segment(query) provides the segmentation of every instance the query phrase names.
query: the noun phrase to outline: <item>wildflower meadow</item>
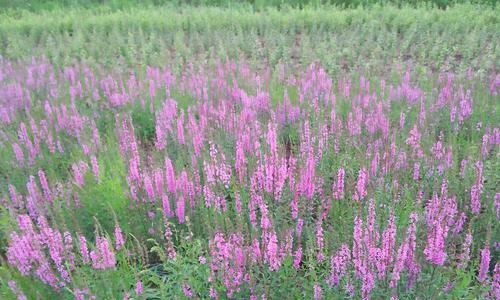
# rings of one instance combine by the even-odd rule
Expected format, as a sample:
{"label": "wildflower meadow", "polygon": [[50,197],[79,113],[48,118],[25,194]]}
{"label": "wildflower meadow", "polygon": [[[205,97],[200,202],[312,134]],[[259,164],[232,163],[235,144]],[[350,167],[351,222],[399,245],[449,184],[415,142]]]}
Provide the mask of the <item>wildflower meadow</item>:
{"label": "wildflower meadow", "polygon": [[210,1],[190,2],[80,1],[26,1],[0,2],[0,299],[13,299],[435,299],[500,299],[500,151],[500,75],[499,71],[500,9],[492,1],[421,3],[413,1],[321,2]]}

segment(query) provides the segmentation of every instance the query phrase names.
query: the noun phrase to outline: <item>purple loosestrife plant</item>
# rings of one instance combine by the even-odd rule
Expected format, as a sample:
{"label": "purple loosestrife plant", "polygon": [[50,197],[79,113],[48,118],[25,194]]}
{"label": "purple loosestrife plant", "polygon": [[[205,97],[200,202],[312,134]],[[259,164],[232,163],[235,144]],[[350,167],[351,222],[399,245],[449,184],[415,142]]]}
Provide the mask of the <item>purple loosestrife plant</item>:
{"label": "purple loosestrife plant", "polygon": [[[500,143],[500,129],[494,116],[500,77],[484,67],[488,62],[481,53],[469,71],[457,70],[452,54],[446,64],[430,59],[424,67],[417,55],[397,63],[390,59],[381,74],[373,73],[373,57],[368,57],[364,68],[337,67],[337,59],[324,68],[317,61],[307,66],[287,63],[285,57],[278,62],[253,60],[251,48],[247,57],[216,59],[209,55],[206,62],[192,59],[190,50],[179,65],[175,54],[171,65],[130,69],[111,60],[111,67],[77,60],[59,68],[57,55],[50,59],[33,57],[32,62],[0,60],[0,152],[10,158],[0,164],[0,170],[8,170],[0,197],[4,206],[2,237],[6,237],[6,283],[20,300],[33,295],[20,276],[32,281],[42,297],[52,293],[63,298],[71,293],[77,299],[116,297],[148,297],[160,291],[165,298],[274,299],[280,295],[321,299],[338,296],[356,298],[423,298],[457,295],[461,297],[498,298],[499,267],[495,260],[499,242],[491,241],[500,212],[500,194],[495,189],[495,163]],[[302,45],[311,33],[295,23],[301,33],[295,43]],[[460,291],[460,281],[476,271],[477,278]],[[101,223],[92,235],[87,218],[93,216]],[[259,41],[269,47],[267,29],[259,33]],[[178,278],[178,286],[165,288],[164,279]],[[410,37],[402,26],[396,45]],[[427,8],[418,9],[424,16],[418,26],[426,27]],[[356,61],[358,52],[347,51],[346,61]],[[153,245],[166,255],[149,255]],[[477,17],[485,23],[478,31],[488,28],[490,18]],[[174,44],[193,42],[176,36]],[[461,43],[451,46],[460,57]],[[76,38],[84,34],[74,22]],[[100,287],[95,280],[106,282],[110,289]],[[454,15],[448,9],[439,19]],[[479,251],[474,243],[487,241]],[[91,173],[98,184],[87,182]],[[286,294],[275,286],[280,281]],[[297,14],[309,14],[311,7]],[[131,33],[140,42],[143,36]],[[312,56],[320,54],[321,44]],[[349,19],[353,12],[343,11]]]}
{"label": "purple loosestrife plant", "polygon": [[90,257],[92,261],[92,267],[96,269],[103,269],[114,268],[116,264],[115,254],[110,243],[107,238],[100,236],[96,236],[96,242],[95,249],[90,252]]}
{"label": "purple loosestrife plant", "polygon": [[479,282],[483,282],[487,279],[488,275],[489,268],[490,262],[490,248],[488,244],[481,250],[480,255],[480,264],[479,269],[478,280]]}

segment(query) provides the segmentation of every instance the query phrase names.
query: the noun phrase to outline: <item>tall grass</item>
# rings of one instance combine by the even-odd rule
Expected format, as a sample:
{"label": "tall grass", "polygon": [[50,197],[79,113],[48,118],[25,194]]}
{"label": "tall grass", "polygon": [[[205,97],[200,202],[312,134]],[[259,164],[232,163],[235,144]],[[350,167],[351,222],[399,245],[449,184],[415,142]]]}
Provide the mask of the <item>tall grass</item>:
{"label": "tall grass", "polygon": [[[99,64],[113,64],[118,56],[128,65],[162,65],[178,57],[186,61],[193,57],[202,57],[211,60],[230,58],[242,55],[253,61],[265,60],[274,66],[279,60],[289,63],[293,60],[306,64],[318,59],[329,71],[338,73],[342,69],[356,70],[360,67],[378,72],[395,59],[403,62],[410,60],[428,68],[441,68],[444,63],[450,68],[463,70],[469,68],[488,70],[495,68],[497,51],[494,41],[499,37],[498,9],[485,10],[479,6],[459,5],[445,11],[422,7],[417,9],[408,7],[399,9],[393,6],[338,10],[334,8],[315,8],[279,10],[271,8],[261,12],[255,12],[243,7],[232,9],[205,7],[201,8],[187,7],[178,10],[168,7],[154,9],[140,8],[122,11],[77,9],[59,10],[37,14],[26,12],[19,16],[4,15],[0,22],[0,55],[13,59],[28,59],[32,56],[44,55],[58,64],[72,63],[73,59],[92,61],[99,60]],[[378,63],[365,64],[368,59]]]}

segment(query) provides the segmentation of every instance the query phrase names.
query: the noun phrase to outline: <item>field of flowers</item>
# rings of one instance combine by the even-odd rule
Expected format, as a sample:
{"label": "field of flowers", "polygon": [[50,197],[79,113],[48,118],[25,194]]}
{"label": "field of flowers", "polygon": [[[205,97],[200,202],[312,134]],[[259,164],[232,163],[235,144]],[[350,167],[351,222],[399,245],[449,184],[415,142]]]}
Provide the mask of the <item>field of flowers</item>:
{"label": "field of flowers", "polygon": [[271,8],[257,11],[248,6],[223,7],[147,7],[119,10],[106,7],[56,9],[48,11],[0,11],[0,299],[454,299],[500,299],[500,159],[500,74],[499,70],[500,8],[461,4],[449,8],[377,6],[342,9],[333,7]]}

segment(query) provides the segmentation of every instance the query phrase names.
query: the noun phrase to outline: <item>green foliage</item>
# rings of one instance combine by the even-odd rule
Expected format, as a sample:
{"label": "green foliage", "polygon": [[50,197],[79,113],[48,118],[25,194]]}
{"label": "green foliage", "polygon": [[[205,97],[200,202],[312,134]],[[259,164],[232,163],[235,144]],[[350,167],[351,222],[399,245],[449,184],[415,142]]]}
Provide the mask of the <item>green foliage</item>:
{"label": "green foliage", "polygon": [[[132,67],[142,69],[147,65],[160,66],[169,65],[175,72],[180,66],[171,62],[194,63],[207,61],[211,64],[229,58],[235,58],[243,54],[252,65],[265,60],[273,67],[283,63],[288,66],[307,65],[317,60],[332,74],[363,72],[375,74],[387,74],[387,67],[398,62],[402,64],[411,62],[419,67],[422,74],[432,70],[447,68],[453,70],[465,72],[468,68],[489,72],[496,67],[496,49],[489,41],[496,39],[495,33],[499,31],[498,8],[492,9],[469,5],[457,5],[443,12],[427,7],[412,8],[408,7],[382,6],[341,10],[331,7],[277,10],[273,7],[262,11],[254,11],[247,7],[227,9],[212,7],[174,9],[173,7],[137,8],[130,10],[97,10],[77,8],[55,10],[38,13],[24,12],[19,15],[4,13],[0,19],[0,55],[12,59],[29,59],[33,56],[45,55],[57,65],[67,65],[73,63],[74,59],[83,60],[92,65]],[[485,48],[472,45],[491,45]]]}
{"label": "green foliage", "polygon": [[272,7],[300,7],[330,5],[342,8],[351,8],[361,6],[383,5],[391,4],[397,6],[409,6],[416,7],[426,5],[435,6],[441,8],[449,7],[457,4],[470,3],[496,6],[496,0],[427,0],[423,1],[417,0],[287,0],[289,1],[281,0],[40,0],[36,1],[24,0],[0,0],[0,9],[9,10],[19,10],[40,11],[53,10],[63,8],[74,7],[91,8],[95,9],[101,6],[114,10],[130,9],[140,6],[152,6],[154,7],[168,5],[216,6],[221,7],[250,6],[257,10]]}

